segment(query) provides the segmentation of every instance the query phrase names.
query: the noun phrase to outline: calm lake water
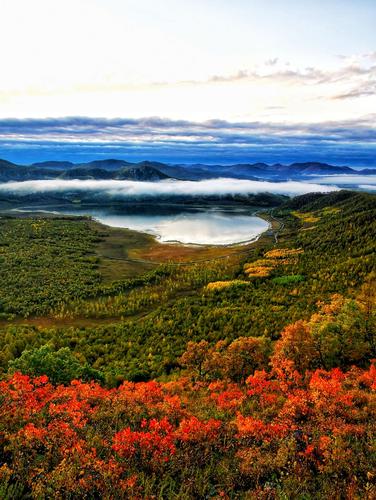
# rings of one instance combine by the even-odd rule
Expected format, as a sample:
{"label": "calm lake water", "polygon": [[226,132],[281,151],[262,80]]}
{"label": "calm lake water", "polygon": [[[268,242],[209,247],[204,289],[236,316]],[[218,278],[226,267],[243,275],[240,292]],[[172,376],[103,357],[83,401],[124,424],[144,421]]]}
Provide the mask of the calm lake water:
{"label": "calm lake water", "polygon": [[[84,207],[50,207],[29,208],[29,212],[44,212],[74,215],[90,215],[103,224],[114,227],[127,228],[151,234],[158,238],[161,242],[179,242],[185,244],[195,244],[226,245],[250,241],[255,239],[268,228],[268,224],[262,219],[254,215],[257,209],[238,207],[186,207],[171,205],[138,205],[134,206]],[[26,212],[27,208],[18,210]]]}

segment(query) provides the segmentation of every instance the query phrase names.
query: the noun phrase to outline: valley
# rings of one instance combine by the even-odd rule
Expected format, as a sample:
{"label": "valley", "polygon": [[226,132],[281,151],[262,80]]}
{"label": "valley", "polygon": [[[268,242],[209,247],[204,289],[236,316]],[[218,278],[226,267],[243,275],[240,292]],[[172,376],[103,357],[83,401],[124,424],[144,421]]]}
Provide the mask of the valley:
{"label": "valley", "polygon": [[[140,372],[147,378],[162,375],[166,364],[176,362],[188,339],[197,340],[204,338],[208,340],[233,339],[242,335],[265,335],[273,339],[284,326],[296,318],[302,318],[314,312],[316,302],[335,293],[354,293],[374,267],[372,207],[375,199],[372,195],[351,193],[343,201],[342,192],[329,195],[307,195],[286,203],[286,209],[282,206],[264,215],[273,225],[256,242],[246,245],[226,247],[162,244],[149,235],[124,229],[106,227],[85,217],[29,215],[6,216],[1,219],[2,233],[2,277],[1,304],[2,328],[13,331],[16,336],[23,325],[34,325],[32,346],[27,342],[11,356],[16,358],[24,349],[51,341],[56,347],[68,346],[96,368],[103,369],[109,378],[133,377]],[[286,264],[271,267],[263,274],[263,254],[276,247],[304,248],[303,255],[286,260]],[[296,206],[299,199],[308,200],[308,205],[328,201],[328,205],[315,211],[315,217],[300,216]],[[277,285],[278,276],[302,276],[302,281]],[[102,336],[111,338],[112,350],[106,355],[100,348]],[[261,274],[248,274],[246,270],[252,262],[261,263]],[[97,346],[87,358],[86,336]],[[212,292],[206,287],[215,282],[230,284]],[[358,234],[355,238],[348,232],[350,227]],[[347,237],[352,241],[349,254]],[[126,348],[127,342],[132,342],[132,349]],[[1,367],[6,370],[7,357]],[[82,339],[72,343],[73,337]],[[360,224],[362,218],[368,221]]]}
{"label": "valley", "polygon": [[161,243],[150,234],[103,225],[89,217],[37,212],[1,212],[0,221],[0,430],[4,429],[2,455],[17,468],[0,467],[2,486],[6,498],[24,498],[50,490],[63,499],[67,488],[78,498],[143,498],[155,495],[168,498],[223,498],[230,491],[233,498],[263,498],[273,491],[280,498],[333,498],[340,498],[344,487],[349,488],[356,473],[359,498],[371,498],[373,468],[374,398],[376,342],[375,331],[376,197],[368,193],[337,191],[325,194],[311,193],[295,197],[256,213],[270,225],[257,240],[244,245],[188,245]]}

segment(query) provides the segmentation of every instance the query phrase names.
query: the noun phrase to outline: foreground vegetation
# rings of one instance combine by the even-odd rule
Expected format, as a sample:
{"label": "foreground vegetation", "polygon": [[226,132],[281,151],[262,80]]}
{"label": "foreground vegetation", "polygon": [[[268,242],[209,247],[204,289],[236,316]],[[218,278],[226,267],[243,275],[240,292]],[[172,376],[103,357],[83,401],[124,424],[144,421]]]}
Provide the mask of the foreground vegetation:
{"label": "foreground vegetation", "polygon": [[58,218],[4,218],[0,220],[1,297],[0,364],[0,498],[146,498],[375,498],[374,456],[376,368],[370,361],[376,357],[375,293],[376,197],[362,193],[341,192],[328,195],[308,195],[296,198],[272,213],[280,232],[266,235],[250,248],[232,249],[226,259],[217,254],[198,262],[157,264],[128,258],[133,250],[150,252],[148,244],[127,232],[124,275],[115,276],[116,261],[110,263],[100,252],[107,237],[105,229],[86,219]]}
{"label": "foreground vegetation", "polygon": [[[368,328],[375,326],[374,317],[368,314],[369,287],[356,304],[337,296],[307,322],[299,321],[284,329],[271,354],[270,346],[264,337],[242,337],[229,344],[222,342],[211,347],[204,341],[189,344],[180,361],[185,370],[181,378],[167,382],[125,382],[116,389],[106,389],[97,383],[74,381],[66,385],[52,385],[46,376],[31,378],[18,372],[1,383],[0,429],[2,433],[0,478],[3,498],[22,498],[30,494],[35,498],[317,498],[375,498],[374,473],[376,466],[374,447],[376,396],[376,366],[361,368],[370,354],[375,337]],[[362,335],[353,335],[358,324]],[[351,324],[352,329],[340,328]],[[346,369],[337,368],[344,363]]]}

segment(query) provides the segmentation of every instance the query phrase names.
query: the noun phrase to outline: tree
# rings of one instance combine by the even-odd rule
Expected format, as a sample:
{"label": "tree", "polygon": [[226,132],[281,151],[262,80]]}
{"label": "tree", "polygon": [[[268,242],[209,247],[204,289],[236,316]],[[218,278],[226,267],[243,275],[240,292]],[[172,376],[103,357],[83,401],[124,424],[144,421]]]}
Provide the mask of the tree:
{"label": "tree", "polygon": [[194,371],[200,378],[203,374],[203,367],[204,363],[207,358],[210,349],[208,341],[203,340],[198,343],[192,341],[188,342],[186,350],[180,358],[180,363],[184,366]]}
{"label": "tree", "polygon": [[320,311],[311,318],[310,325],[313,341],[319,355],[321,366],[326,369],[337,367],[346,368],[350,365],[364,366],[368,364],[369,359],[373,357],[375,346],[375,330],[372,326],[372,308],[369,304],[370,291],[364,286],[361,298],[362,302],[344,298],[338,295],[333,296],[332,301],[328,304],[323,304]]}
{"label": "tree", "polygon": [[35,376],[47,375],[51,382],[57,384],[69,384],[71,380],[78,379],[89,381],[91,380],[104,381],[103,375],[99,371],[92,368],[87,364],[82,365],[72,353],[69,348],[62,348],[56,351],[50,345],[46,344],[38,348],[24,351],[20,357],[8,363],[10,373],[20,372],[26,375]]}
{"label": "tree", "polygon": [[300,373],[302,373],[318,363],[318,353],[316,349],[308,322],[300,320],[288,326],[282,331],[280,340],[276,342],[274,353],[271,360],[272,367],[277,367],[283,359],[292,361],[295,369]]}
{"label": "tree", "polygon": [[266,367],[267,365],[270,353],[270,340],[263,337],[240,337],[229,345],[223,357],[223,370],[225,377],[237,382],[244,382],[246,378],[256,370],[260,370]]}

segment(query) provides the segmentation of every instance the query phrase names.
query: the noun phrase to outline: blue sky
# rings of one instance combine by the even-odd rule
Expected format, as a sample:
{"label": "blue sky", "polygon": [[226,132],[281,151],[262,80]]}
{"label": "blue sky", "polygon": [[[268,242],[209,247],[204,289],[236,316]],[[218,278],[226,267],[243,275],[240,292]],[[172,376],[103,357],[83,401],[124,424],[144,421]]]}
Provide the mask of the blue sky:
{"label": "blue sky", "polygon": [[0,0],[3,23],[0,38],[2,73],[0,81],[0,156],[20,163],[57,158],[81,161],[95,158],[113,156],[135,160],[144,158],[176,162],[205,162],[321,160],[339,164],[375,165],[376,131],[376,2],[372,0],[267,0],[65,0]]}

